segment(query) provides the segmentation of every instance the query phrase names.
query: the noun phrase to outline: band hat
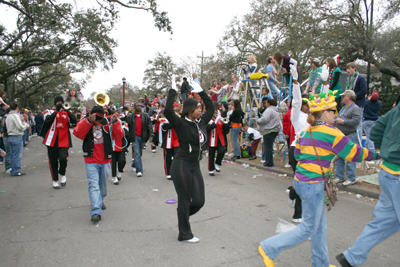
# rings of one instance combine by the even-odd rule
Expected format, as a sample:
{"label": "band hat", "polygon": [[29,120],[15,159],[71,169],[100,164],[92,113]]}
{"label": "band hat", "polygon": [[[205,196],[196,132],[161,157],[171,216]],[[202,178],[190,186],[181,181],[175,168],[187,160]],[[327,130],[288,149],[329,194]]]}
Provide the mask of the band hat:
{"label": "band hat", "polygon": [[64,98],[61,96],[56,96],[54,100],[54,105],[56,105],[56,103],[60,101],[64,104]]}
{"label": "band hat", "polygon": [[353,90],[347,90],[341,94],[339,95],[342,96],[347,96],[345,95],[352,97],[356,97],[356,95]]}
{"label": "band hat", "polygon": [[313,58],[312,61],[312,63],[316,63],[321,64],[321,61],[317,58]]}

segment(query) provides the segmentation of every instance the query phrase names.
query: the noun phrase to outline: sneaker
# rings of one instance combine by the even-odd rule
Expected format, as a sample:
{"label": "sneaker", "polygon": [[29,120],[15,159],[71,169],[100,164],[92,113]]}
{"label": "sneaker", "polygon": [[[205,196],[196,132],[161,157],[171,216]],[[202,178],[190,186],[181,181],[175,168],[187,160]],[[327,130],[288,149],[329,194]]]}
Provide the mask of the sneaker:
{"label": "sneaker", "polygon": [[101,220],[101,215],[97,214],[95,214],[91,217],[91,221],[93,222],[97,222]]}
{"label": "sneaker", "polygon": [[265,265],[267,267],[275,267],[274,262],[274,261],[269,258],[265,253],[261,246],[258,247],[259,253],[262,257]]}
{"label": "sneaker", "polygon": [[3,165],[3,162],[0,162],[0,165]]}
{"label": "sneaker", "polygon": [[171,175],[167,175],[166,177],[168,180],[172,180],[172,179]]}
{"label": "sneaker", "polygon": [[112,177],[112,183],[113,181],[114,185],[118,185],[119,183],[119,179],[116,177]]}
{"label": "sneaker", "polygon": [[226,156],[228,156],[228,153],[223,154]]}
{"label": "sneaker", "polygon": [[65,186],[66,185],[66,181],[67,179],[65,175],[60,175],[60,180],[61,186]]}
{"label": "sneaker", "polygon": [[291,165],[288,163],[286,163],[284,167],[287,168],[291,168]]}
{"label": "sneaker", "polygon": [[117,177],[118,181],[120,181],[122,176],[122,173],[118,171],[117,172]]}
{"label": "sneaker", "polygon": [[137,177],[142,177],[142,173],[140,172],[138,172],[137,175]]}
{"label": "sneaker", "polygon": [[53,188],[56,189],[60,189],[61,188],[59,182],[60,181],[53,181]]}
{"label": "sneaker", "polygon": [[206,153],[206,157],[208,157],[209,153],[207,151]]}
{"label": "sneaker", "polygon": [[5,171],[5,173],[10,174],[12,169],[10,167],[9,169]]}
{"label": "sneaker", "polygon": [[265,163],[265,160],[260,160],[260,163],[263,163],[261,164]]}
{"label": "sneaker", "polygon": [[221,170],[219,165],[215,164],[215,170],[216,172],[220,172]]}
{"label": "sneaker", "polygon": [[230,157],[234,156],[234,153],[229,153],[228,156]]}
{"label": "sneaker", "polygon": [[154,149],[153,148],[152,153],[156,153],[156,150]]}
{"label": "sneaker", "polygon": [[336,177],[333,181],[337,184],[338,183],[342,183],[346,180],[341,180],[337,178]]}
{"label": "sneaker", "polygon": [[301,218],[296,218],[298,219],[292,218],[292,222],[296,223],[300,223],[304,220]]}
{"label": "sneaker", "polygon": [[101,210],[102,208],[102,210],[106,210],[106,206],[103,201],[102,206]]}
{"label": "sneaker", "polygon": [[353,181],[345,180],[347,181],[343,182],[343,186],[347,186],[356,184],[357,182],[358,181]]}
{"label": "sneaker", "polygon": [[132,168],[133,172],[136,172],[136,168]]}
{"label": "sneaker", "polygon": [[286,189],[286,194],[288,198],[288,202],[291,208],[294,208],[295,204],[295,200],[292,200],[290,197],[290,189]]}
{"label": "sneaker", "polygon": [[214,176],[214,171],[209,171],[209,175],[212,176]]}
{"label": "sneaker", "polygon": [[200,241],[199,238],[195,237],[191,238],[193,239],[186,240],[182,240],[185,242],[194,243],[198,243]]}
{"label": "sneaker", "polygon": [[339,263],[340,263],[342,267],[353,267],[347,260],[343,253],[341,253],[337,255],[336,258]]}
{"label": "sneaker", "polygon": [[24,173],[19,173],[15,175],[12,176],[24,176],[26,174]]}
{"label": "sneaker", "polygon": [[257,157],[254,155],[253,155],[249,157],[249,160],[255,160]]}
{"label": "sneaker", "polygon": [[234,156],[229,160],[234,161],[237,159],[241,159],[240,158],[239,156]]}

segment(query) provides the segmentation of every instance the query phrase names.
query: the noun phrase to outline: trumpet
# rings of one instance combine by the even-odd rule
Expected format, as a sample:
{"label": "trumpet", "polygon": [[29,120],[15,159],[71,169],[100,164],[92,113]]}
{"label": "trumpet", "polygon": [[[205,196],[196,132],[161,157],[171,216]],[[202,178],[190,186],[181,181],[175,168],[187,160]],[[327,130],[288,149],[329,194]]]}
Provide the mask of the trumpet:
{"label": "trumpet", "polygon": [[69,110],[71,107],[69,103],[65,103],[63,106],[64,111],[65,110]]}
{"label": "trumpet", "polygon": [[127,127],[127,122],[125,121],[121,121],[121,127],[123,128]]}
{"label": "trumpet", "polygon": [[96,104],[97,105],[101,106],[105,106],[109,104],[110,100],[109,96],[106,94],[102,92],[99,92],[94,95],[94,101]]}

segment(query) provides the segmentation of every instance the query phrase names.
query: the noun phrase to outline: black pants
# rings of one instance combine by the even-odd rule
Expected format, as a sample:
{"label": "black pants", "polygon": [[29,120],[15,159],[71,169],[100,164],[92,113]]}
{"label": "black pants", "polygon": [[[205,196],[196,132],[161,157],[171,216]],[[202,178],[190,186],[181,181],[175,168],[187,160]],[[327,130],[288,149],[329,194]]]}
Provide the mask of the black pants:
{"label": "black pants", "polygon": [[59,181],[58,174],[63,175],[65,175],[67,166],[68,156],[68,147],[63,147],[59,148],[58,146],[57,139],[53,148],[48,146],[47,145],[50,170],[53,182],[54,181]]}
{"label": "black pants", "polygon": [[272,132],[265,135],[263,135],[264,141],[265,150],[266,156],[266,161],[263,166],[274,167],[273,156],[273,145],[276,138],[278,134],[278,132]]}
{"label": "black pants", "polygon": [[[215,164],[219,165],[220,167],[222,164],[222,160],[224,157],[224,152],[225,152],[223,148],[222,149],[217,147],[209,147],[208,166],[208,170],[210,171],[214,171],[215,169]],[[215,154],[217,151],[217,156],[215,160]]]}
{"label": "black pants", "polygon": [[118,171],[123,174],[123,170],[125,166],[126,162],[125,156],[125,152],[123,151],[113,151],[112,154],[112,177],[116,177],[117,175],[117,171],[116,173],[117,167],[117,163],[118,165]]}
{"label": "black pants", "polygon": [[151,143],[151,149],[154,150],[156,149],[159,143],[159,133],[157,132],[158,133],[154,133],[154,136]]}
{"label": "black pants", "polygon": [[204,204],[205,200],[204,183],[200,168],[199,161],[189,161],[178,159],[174,159],[171,166],[171,174],[178,197],[178,206],[177,210],[179,233],[178,240],[181,241],[193,238],[193,235],[190,227],[189,218],[192,215],[198,212]]}
{"label": "black pants", "polygon": [[[302,218],[302,211],[301,200],[300,198],[295,191],[296,190],[292,187],[287,188],[290,189],[290,197],[292,200],[295,199],[295,208],[294,212],[293,219],[297,219]],[[289,163],[292,167],[293,171],[295,172],[297,164],[297,162],[294,157],[294,154],[295,146],[290,146],[289,151]]]}
{"label": "black pants", "polygon": [[179,148],[180,147],[175,147],[171,149],[168,149],[164,148],[164,167],[165,173],[166,175],[170,175],[170,170],[172,162],[172,158],[174,157],[177,152]]}

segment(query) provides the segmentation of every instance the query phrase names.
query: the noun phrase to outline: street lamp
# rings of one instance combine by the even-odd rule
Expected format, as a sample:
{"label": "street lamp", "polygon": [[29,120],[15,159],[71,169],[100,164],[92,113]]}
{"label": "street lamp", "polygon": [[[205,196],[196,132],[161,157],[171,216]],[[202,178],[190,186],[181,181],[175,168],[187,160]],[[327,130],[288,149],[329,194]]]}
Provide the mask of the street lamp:
{"label": "street lamp", "polygon": [[126,81],[125,76],[123,79],[122,77],[123,87],[123,103],[122,104],[124,108],[125,105],[125,87]]}

